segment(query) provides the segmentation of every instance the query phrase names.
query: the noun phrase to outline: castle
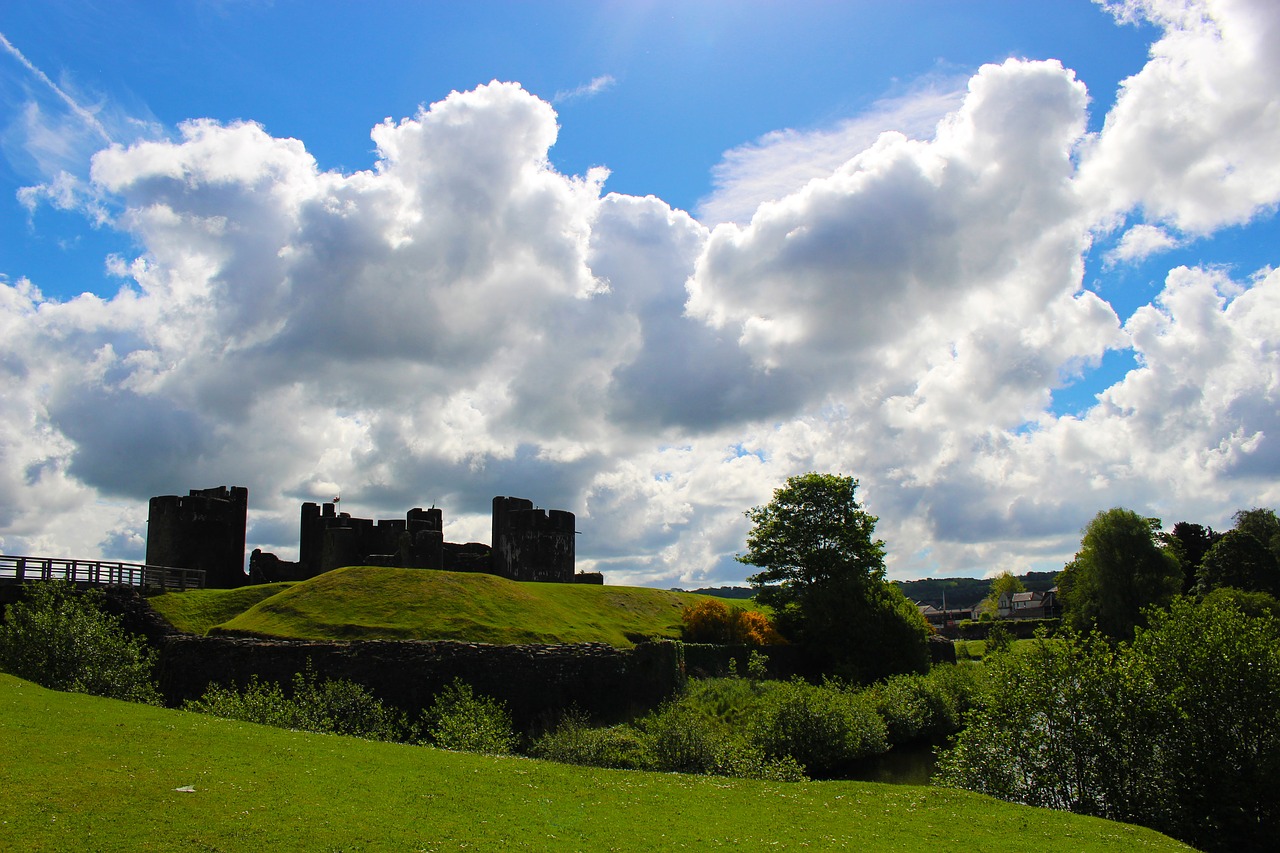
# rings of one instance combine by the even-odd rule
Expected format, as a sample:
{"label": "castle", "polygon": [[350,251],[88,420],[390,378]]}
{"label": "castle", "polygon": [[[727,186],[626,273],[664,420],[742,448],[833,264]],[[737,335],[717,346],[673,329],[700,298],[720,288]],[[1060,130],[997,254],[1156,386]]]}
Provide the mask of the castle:
{"label": "castle", "polygon": [[161,496],[150,499],[146,563],[204,570],[208,587],[228,588],[261,583],[304,580],[343,566],[364,565],[490,573],[518,581],[604,583],[601,573],[576,573],[575,515],[569,511],[536,509],[531,501],[514,497],[494,497],[492,508],[491,546],[480,543],[455,544],[444,541],[442,510],[411,508],[404,519],[365,520],[338,511],[337,502],[305,503],[301,507],[298,561],[286,561],[256,548],[250,556],[248,577],[243,570],[247,512],[247,489],[240,486],[193,490],[186,496]]}

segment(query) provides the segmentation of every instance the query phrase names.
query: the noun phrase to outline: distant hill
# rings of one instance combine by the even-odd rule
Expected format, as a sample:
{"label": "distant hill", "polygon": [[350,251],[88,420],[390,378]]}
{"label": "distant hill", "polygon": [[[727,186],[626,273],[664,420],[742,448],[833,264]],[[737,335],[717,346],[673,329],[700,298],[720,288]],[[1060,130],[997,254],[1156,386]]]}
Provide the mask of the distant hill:
{"label": "distant hill", "polygon": [[711,588],[700,588],[690,591],[693,594],[697,594],[729,599],[748,599],[753,598],[755,594],[755,590],[749,587],[729,586]]}
{"label": "distant hill", "polygon": [[162,595],[151,599],[152,607],[179,629],[191,633],[214,633],[311,640],[442,639],[503,644],[601,642],[625,649],[644,637],[679,638],[681,609],[704,599],[703,595],[646,588],[578,584],[522,583],[487,574],[370,567],[345,567],[302,582],[231,590],[200,590]]}
{"label": "distant hill", "polygon": [[[969,608],[981,602],[990,591],[991,580],[983,578],[929,578],[912,581],[894,581],[909,599],[941,608],[945,599],[947,608]],[[1057,572],[1029,572],[1018,576],[1028,591],[1046,591],[1056,585]]]}

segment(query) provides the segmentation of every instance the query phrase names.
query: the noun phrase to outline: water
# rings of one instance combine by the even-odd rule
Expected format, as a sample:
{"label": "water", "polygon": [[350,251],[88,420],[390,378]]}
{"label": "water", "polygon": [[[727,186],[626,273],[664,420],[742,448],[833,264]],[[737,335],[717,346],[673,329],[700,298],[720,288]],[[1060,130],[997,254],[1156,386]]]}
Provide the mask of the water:
{"label": "water", "polygon": [[906,785],[928,785],[936,767],[936,760],[933,744],[921,744],[895,747],[885,754],[859,762],[845,778],[853,780]]}

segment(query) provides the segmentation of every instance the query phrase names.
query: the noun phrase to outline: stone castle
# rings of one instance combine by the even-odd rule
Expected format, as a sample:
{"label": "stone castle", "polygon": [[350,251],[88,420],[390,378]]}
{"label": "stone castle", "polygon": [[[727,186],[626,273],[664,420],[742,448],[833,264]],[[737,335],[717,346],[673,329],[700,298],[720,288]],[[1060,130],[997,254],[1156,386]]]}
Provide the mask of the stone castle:
{"label": "stone castle", "polygon": [[193,490],[186,496],[153,496],[149,509],[146,563],[204,570],[208,587],[229,588],[250,584],[304,580],[343,566],[366,565],[488,573],[519,581],[604,583],[601,573],[575,573],[576,544],[575,515],[569,511],[536,509],[531,501],[514,497],[494,497],[492,508],[491,546],[478,543],[455,544],[444,541],[442,510],[411,508],[404,519],[373,520],[354,517],[338,510],[337,502],[303,503],[300,518],[299,558],[295,563],[255,549],[250,557],[248,576],[243,572],[247,514],[247,489],[240,486]]}

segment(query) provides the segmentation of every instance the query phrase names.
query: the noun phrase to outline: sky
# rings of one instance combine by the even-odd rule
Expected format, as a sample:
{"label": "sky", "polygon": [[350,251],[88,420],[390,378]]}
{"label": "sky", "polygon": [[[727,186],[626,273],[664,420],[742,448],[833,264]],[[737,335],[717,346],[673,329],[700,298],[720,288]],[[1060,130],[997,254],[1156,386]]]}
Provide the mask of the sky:
{"label": "sky", "polygon": [[356,516],[394,519],[416,505],[442,507],[449,541],[488,541],[490,498],[509,494],[577,513],[579,570],[604,571],[608,583],[687,588],[743,583],[747,509],[765,503],[790,476],[816,470],[855,476],[895,579],[1057,570],[1070,559],[1090,518],[1111,506],[1227,530],[1235,510],[1280,504],[1280,157],[1280,5],[1268,0],[910,0],[906,2],[338,2],[13,0],[0,11],[0,552],[65,557],[143,560],[148,497],[225,484],[249,487],[249,546],[296,558],[299,504],[334,498]]}

